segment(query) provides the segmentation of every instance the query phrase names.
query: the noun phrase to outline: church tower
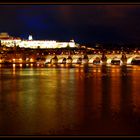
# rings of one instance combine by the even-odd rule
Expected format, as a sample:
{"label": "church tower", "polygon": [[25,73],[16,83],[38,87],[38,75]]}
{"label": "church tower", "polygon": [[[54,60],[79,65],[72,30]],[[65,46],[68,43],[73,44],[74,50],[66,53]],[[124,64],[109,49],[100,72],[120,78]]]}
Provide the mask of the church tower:
{"label": "church tower", "polygon": [[32,35],[29,35],[28,40],[33,40],[33,39]]}

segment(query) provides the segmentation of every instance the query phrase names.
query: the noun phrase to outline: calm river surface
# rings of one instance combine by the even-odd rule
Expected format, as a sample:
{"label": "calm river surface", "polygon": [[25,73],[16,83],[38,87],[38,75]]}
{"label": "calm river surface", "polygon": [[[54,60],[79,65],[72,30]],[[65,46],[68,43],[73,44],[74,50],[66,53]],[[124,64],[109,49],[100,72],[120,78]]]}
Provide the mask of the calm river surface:
{"label": "calm river surface", "polygon": [[81,135],[90,135],[94,136],[111,135],[140,135],[140,66],[119,66],[115,65],[109,66],[98,66],[94,65],[91,67],[84,67],[66,68],[28,67],[0,67],[0,135]]}

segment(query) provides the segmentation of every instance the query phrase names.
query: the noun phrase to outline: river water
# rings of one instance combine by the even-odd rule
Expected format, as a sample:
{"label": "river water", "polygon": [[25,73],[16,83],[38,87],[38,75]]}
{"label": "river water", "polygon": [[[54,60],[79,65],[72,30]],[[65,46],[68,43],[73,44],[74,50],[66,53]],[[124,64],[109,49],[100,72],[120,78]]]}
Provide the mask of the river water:
{"label": "river water", "polygon": [[80,136],[84,135],[97,136],[128,135],[126,136],[140,135],[140,66],[120,66],[116,65],[108,66],[102,66],[94,65],[91,67],[81,67],[80,65],[72,68],[58,67],[0,67],[0,135],[39,135],[39,136],[44,135],[48,136],[55,135],[62,135],[67,136],[76,135]]}

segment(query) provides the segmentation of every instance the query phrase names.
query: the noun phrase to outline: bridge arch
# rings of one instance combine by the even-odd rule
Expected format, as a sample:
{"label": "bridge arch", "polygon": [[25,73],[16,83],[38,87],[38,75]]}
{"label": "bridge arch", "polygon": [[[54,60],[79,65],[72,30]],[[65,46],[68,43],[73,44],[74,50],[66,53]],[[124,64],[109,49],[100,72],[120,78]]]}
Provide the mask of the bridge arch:
{"label": "bridge arch", "polygon": [[123,63],[121,59],[122,58],[116,57],[114,57],[113,59],[112,57],[111,64],[122,64]]}
{"label": "bridge arch", "polygon": [[140,58],[140,56],[138,55],[134,55],[129,57],[128,56],[127,63],[128,64],[133,64],[131,63],[135,60],[139,60]]}
{"label": "bridge arch", "polygon": [[53,64],[57,64],[58,63],[58,59],[57,56],[54,56],[51,60],[52,65]]}
{"label": "bridge arch", "polygon": [[89,59],[89,63],[95,64],[99,64],[103,62],[102,61],[100,57],[99,56],[95,56]]}
{"label": "bridge arch", "polygon": [[127,61],[127,64],[140,64],[140,56],[139,55],[135,55],[130,57],[129,57]]}
{"label": "bridge arch", "polygon": [[51,63],[51,61],[54,56],[49,55],[46,59],[45,62],[47,64]]}
{"label": "bridge arch", "polygon": [[93,64],[100,64],[101,62],[101,58],[99,57],[97,57],[93,60]]}
{"label": "bridge arch", "polygon": [[68,57],[66,60],[66,64],[71,64],[73,59],[71,58],[73,57],[69,56]]}
{"label": "bridge arch", "polygon": [[82,57],[78,57],[80,58],[73,58],[72,63],[75,64],[81,64],[82,62]]}
{"label": "bridge arch", "polygon": [[123,62],[121,58],[123,57],[120,55],[119,56],[117,55],[118,56],[111,55],[107,57],[107,59],[106,63],[109,64],[122,64]]}
{"label": "bridge arch", "polygon": [[64,57],[60,58],[58,58],[58,64],[65,64],[66,62],[66,58]]}

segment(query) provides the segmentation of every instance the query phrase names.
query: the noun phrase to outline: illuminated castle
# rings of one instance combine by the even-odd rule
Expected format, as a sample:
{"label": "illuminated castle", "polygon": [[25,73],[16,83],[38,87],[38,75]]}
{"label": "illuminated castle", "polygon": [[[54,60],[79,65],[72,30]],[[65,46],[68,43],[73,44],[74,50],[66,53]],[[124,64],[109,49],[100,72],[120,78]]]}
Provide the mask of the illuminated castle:
{"label": "illuminated castle", "polygon": [[29,35],[28,40],[22,40],[22,39],[18,37],[19,38],[15,38],[13,37],[8,35],[8,33],[0,33],[0,37],[1,45],[8,47],[11,47],[18,46],[22,48],[31,48],[35,49],[38,48],[43,49],[47,48],[45,49],[50,48],[65,48],[69,46],[71,48],[78,47],[78,44],[75,43],[74,40],[70,40],[69,42],[58,42],[54,40],[33,40],[33,39],[32,35]]}

